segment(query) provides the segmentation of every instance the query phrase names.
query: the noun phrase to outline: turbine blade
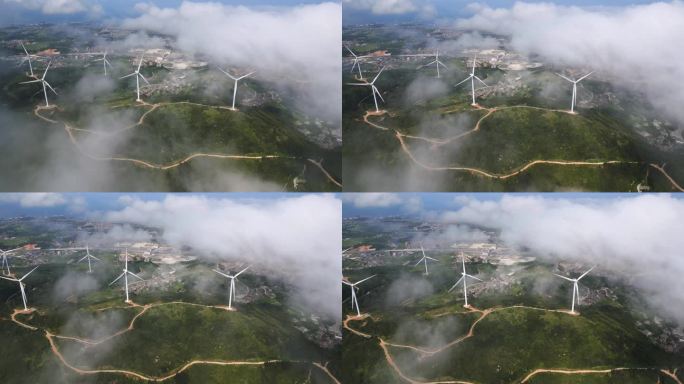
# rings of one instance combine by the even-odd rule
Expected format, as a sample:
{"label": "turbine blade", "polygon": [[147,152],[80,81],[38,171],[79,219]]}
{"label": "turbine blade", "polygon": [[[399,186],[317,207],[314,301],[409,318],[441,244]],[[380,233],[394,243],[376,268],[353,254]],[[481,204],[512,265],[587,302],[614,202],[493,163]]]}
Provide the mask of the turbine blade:
{"label": "turbine blade", "polygon": [[345,45],[344,47],[349,51],[354,58],[357,58],[357,56],[350,48]]}
{"label": "turbine blade", "polygon": [[132,272],[128,271],[126,272],[133,276],[139,279],[140,280],[145,280],[136,274]]}
{"label": "turbine blade", "polygon": [[581,81],[589,76],[594,73],[593,71],[591,72],[586,75],[582,77],[575,81],[577,82],[577,83]]}
{"label": "turbine blade", "polygon": [[36,80],[29,81],[23,82],[18,83],[20,84],[27,84],[40,82],[43,80],[38,79]]}
{"label": "turbine blade", "polygon": [[456,87],[462,84],[471,79],[472,76],[470,76],[466,78],[460,82],[455,85],[454,87]]}
{"label": "turbine blade", "polygon": [[42,77],[44,79],[51,65],[51,61],[50,61],[47,66]]}
{"label": "turbine blade", "polygon": [[483,280],[474,276],[467,274],[465,276],[472,278],[479,281],[483,281]]}
{"label": "turbine blade", "polygon": [[381,69],[375,77],[371,83],[372,84],[376,83],[375,82],[379,77],[384,70],[385,68],[386,67],[382,67]]}
{"label": "turbine blade", "polygon": [[122,77],[119,78],[122,79],[136,75],[136,74],[134,71],[133,73],[126,75]]}
{"label": "turbine blade", "polygon": [[44,82],[51,91],[56,95],[58,95],[58,94],[51,86],[47,81],[44,81]]}
{"label": "turbine blade", "polygon": [[476,76],[474,76],[475,79],[479,81],[483,84],[488,87],[488,85],[482,80],[478,77]]}
{"label": "turbine blade", "polygon": [[119,275],[116,279],[112,281],[109,285],[110,286],[120,279],[124,276],[125,272],[123,272],[123,273]]}
{"label": "turbine blade", "polygon": [[562,278],[569,281],[574,282],[575,280],[561,275],[557,274],[554,273],[554,275]]}
{"label": "turbine blade", "polygon": [[582,276],[580,276],[576,279],[579,280],[585,276],[595,268],[597,266],[594,266],[592,267],[581,275]]}
{"label": "turbine blade", "polygon": [[377,88],[373,84],[372,88],[373,90],[382,101],[384,104],[385,100],[384,99]]}
{"label": "turbine blade", "polygon": [[359,284],[372,278],[376,276],[377,275],[373,275],[371,276],[366,278],[353,284],[354,286]]}
{"label": "turbine blade", "polygon": [[144,55],[145,54],[143,54],[140,59],[139,64],[137,68],[136,72],[139,72],[143,61]]}
{"label": "turbine blade", "polygon": [[146,82],[149,86],[150,84],[146,78],[140,73],[137,74],[145,81],[145,84]]}
{"label": "turbine blade", "polygon": [[346,85],[359,86],[369,86],[372,84],[366,83],[346,83]]}
{"label": "turbine blade", "polygon": [[0,276],[1,279],[3,279],[11,281],[20,281],[17,279],[11,278],[3,276]]}
{"label": "turbine blade", "polygon": [[570,82],[573,82],[574,84],[574,80],[572,80],[565,76],[559,73],[556,73],[557,75]]}
{"label": "turbine blade", "polygon": [[21,278],[17,281],[21,281],[23,280],[27,277],[34,271],[39,267],[37,266],[32,269],[32,270],[27,273]]}
{"label": "turbine blade", "polygon": [[460,276],[462,277],[458,280],[457,281],[448,291],[449,292],[450,292],[455,289],[460,282],[461,282],[464,277],[465,276]]}
{"label": "turbine blade", "polygon": [[230,278],[232,277],[215,269],[213,269],[213,271],[225,277]]}
{"label": "turbine blade", "polygon": [[236,79],[230,74],[222,69],[223,68],[218,67],[216,68],[227,76],[234,80]]}
{"label": "turbine blade", "polygon": [[86,259],[87,257],[88,259],[88,255],[85,256],[77,261],[78,262],[80,262]]}
{"label": "turbine blade", "polygon": [[250,76],[254,74],[255,72],[256,74],[256,71],[252,71],[254,72],[251,72],[236,79],[239,80],[240,80]]}
{"label": "turbine blade", "polygon": [[249,266],[245,268],[233,276],[235,277],[239,276],[241,274],[249,268]]}

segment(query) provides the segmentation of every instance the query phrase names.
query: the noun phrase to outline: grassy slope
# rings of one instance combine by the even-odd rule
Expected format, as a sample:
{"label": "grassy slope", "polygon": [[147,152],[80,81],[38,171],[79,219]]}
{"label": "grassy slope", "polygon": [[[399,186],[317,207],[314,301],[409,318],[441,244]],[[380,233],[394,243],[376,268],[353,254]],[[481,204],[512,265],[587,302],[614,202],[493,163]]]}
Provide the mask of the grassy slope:
{"label": "grassy slope", "polygon": [[[474,337],[433,357],[421,360],[417,354],[405,349],[391,348],[393,356],[399,361],[403,371],[411,376],[429,379],[467,379],[482,383],[514,383],[536,368],[578,368],[630,366],[675,367],[682,357],[666,353],[653,344],[634,327],[635,321],[628,308],[618,302],[606,301],[581,309],[583,315],[575,317],[564,314],[521,309],[509,309],[491,314],[476,326]],[[344,272],[354,280],[377,272],[377,277],[369,281],[359,295],[361,307],[372,314],[374,318],[350,323],[355,328],[393,342],[427,346],[425,341],[411,339],[413,334],[426,330],[439,330],[443,340],[429,346],[442,345],[466,333],[465,329],[478,316],[474,314],[464,315],[459,291],[445,293],[453,282],[453,272],[448,268],[431,267],[429,280],[434,288],[433,294],[395,306],[388,306],[386,299],[389,285],[403,275],[418,278],[420,271],[403,266],[387,266]],[[345,382],[366,382],[371,383],[392,382],[398,379],[387,364],[376,338],[365,339],[346,332],[345,336],[343,361]],[[520,272],[521,284],[510,287],[507,294],[488,293],[471,299],[475,305],[482,308],[520,304],[548,308],[563,308],[571,291],[563,285],[552,295],[541,296],[530,293],[534,288],[533,275],[538,279],[542,269],[532,267]],[[558,375],[541,375],[534,383],[559,383],[574,382],[603,383],[614,383],[622,379],[631,382],[654,382],[659,374],[653,371],[643,372],[626,372],[609,375],[575,376],[573,381]],[[492,272],[490,265],[472,264],[468,267],[470,272],[485,277]],[[592,278],[584,282],[586,286],[597,288],[608,283],[599,278]],[[444,266],[449,257],[437,255]],[[660,374],[664,383],[673,383]],[[617,287],[616,292],[622,298],[621,288]]]}

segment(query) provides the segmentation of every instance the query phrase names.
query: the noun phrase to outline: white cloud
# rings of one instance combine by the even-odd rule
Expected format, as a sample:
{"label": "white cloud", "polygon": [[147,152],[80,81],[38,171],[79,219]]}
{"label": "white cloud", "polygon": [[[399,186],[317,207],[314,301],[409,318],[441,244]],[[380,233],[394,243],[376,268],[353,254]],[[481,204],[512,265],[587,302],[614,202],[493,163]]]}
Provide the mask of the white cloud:
{"label": "white cloud", "polygon": [[98,4],[92,4],[85,0],[2,0],[7,4],[17,5],[32,10],[37,10],[45,14],[70,14],[86,12],[95,13],[101,12],[101,6]]}
{"label": "white cloud", "polygon": [[684,246],[684,223],[684,200],[667,195],[653,195],[614,199],[602,198],[591,200],[573,200],[551,197],[505,195],[500,201],[461,200],[464,206],[458,210],[442,214],[442,219],[450,223],[473,224],[501,230],[501,238],[509,245],[528,248],[542,257],[578,261],[588,264],[599,263],[598,273],[603,273],[609,276],[625,275],[628,279],[638,275],[640,279],[632,281],[654,299],[655,303],[684,320],[684,297],[679,293],[684,292],[684,257],[682,253]]}
{"label": "white cloud", "polygon": [[53,207],[67,204],[68,200],[62,194],[54,193],[11,193],[7,194],[0,194],[0,202],[20,204],[19,205],[24,208],[47,207]]}
{"label": "white cloud", "polygon": [[119,200],[128,206],[120,210],[108,212],[105,216],[108,221],[134,223],[161,228],[165,240],[176,246],[190,246],[202,257],[209,259],[219,259],[251,262],[281,274],[281,278],[298,287],[297,300],[315,310],[337,317],[341,316],[339,280],[341,273],[341,202],[331,195],[309,195],[271,200],[246,201],[192,196],[169,195],[163,201],[144,201],[129,196]]}
{"label": "white cloud", "polygon": [[533,3],[517,2],[510,8],[493,8],[480,4],[469,6],[474,15],[470,18],[457,21],[456,26],[460,28],[471,29],[511,36],[512,48],[523,52],[539,54],[549,62],[561,65],[585,68],[589,67],[601,71],[598,75],[611,75],[622,79],[622,85],[647,92],[655,106],[680,121],[684,121],[684,111],[681,107],[684,102],[684,88],[679,85],[684,77],[684,53],[680,48],[684,35],[684,2],[673,1],[621,7],[583,9],[579,7],[558,5],[550,3]]}
{"label": "white cloud", "polygon": [[418,13],[425,17],[429,17],[435,14],[435,7],[420,0],[343,0],[343,6],[363,10],[367,10],[377,15],[396,15],[414,13]]}
{"label": "white cloud", "polygon": [[122,26],[133,29],[142,29],[170,35],[176,37],[178,48],[184,51],[201,53],[209,56],[216,64],[256,69],[257,75],[285,84],[302,97],[302,107],[307,106],[310,112],[321,114],[336,121],[341,119],[341,95],[339,47],[341,39],[341,24],[342,14],[341,5],[332,2],[271,9],[255,9],[243,6],[230,6],[212,2],[195,2],[185,1],[177,8],[160,8],[151,4],[139,4],[136,8],[142,15],[134,19],[125,20]]}
{"label": "white cloud", "polygon": [[354,193],[350,194],[345,194],[343,198],[345,202],[351,203],[358,208],[363,208],[386,207],[395,206],[404,203],[403,199],[401,198],[399,194],[391,193]]}
{"label": "white cloud", "polygon": [[360,9],[365,9],[369,10],[375,14],[399,14],[415,12],[418,8],[413,0],[343,0],[344,5]]}

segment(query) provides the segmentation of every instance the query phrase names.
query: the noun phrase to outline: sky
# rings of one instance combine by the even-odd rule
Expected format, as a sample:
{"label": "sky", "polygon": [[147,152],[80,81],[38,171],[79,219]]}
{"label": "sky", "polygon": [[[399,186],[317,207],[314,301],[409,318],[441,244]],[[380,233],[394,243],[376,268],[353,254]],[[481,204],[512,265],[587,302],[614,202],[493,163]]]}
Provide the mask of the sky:
{"label": "sky", "polygon": [[266,268],[272,278],[282,279],[299,292],[290,299],[316,313],[325,314],[339,319],[341,315],[339,280],[341,273],[341,202],[336,194],[277,193],[153,194],[126,194],[88,193],[84,194],[30,193],[26,194],[0,194],[0,216],[60,214],[90,218],[115,224],[105,232],[81,233],[79,242],[85,244],[112,244],[122,240],[146,241],[150,237],[149,233],[135,229],[137,225],[159,229],[162,242],[178,248],[189,246],[198,258],[211,264],[219,261],[246,262],[252,265]]}
{"label": "sky", "polygon": [[[484,0],[480,1],[470,0],[342,0],[343,6],[343,24],[347,25],[373,23],[424,22],[443,22],[451,19],[471,16],[474,12],[468,7],[473,3],[498,8],[509,8],[516,2],[508,0]],[[571,0],[567,1],[544,1],[543,3],[571,6],[576,6],[592,8],[597,7],[618,7],[639,4],[653,3],[653,1],[641,0]]]}
{"label": "sky", "polygon": [[[76,22],[94,20],[108,21],[136,16],[140,13],[135,9],[136,4],[148,4],[160,7],[167,7],[178,8],[184,0],[47,0],[0,0],[2,11],[0,15],[0,25],[18,24],[42,22]],[[228,5],[243,5],[253,7],[293,6],[304,4],[316,4],[322,2],[317,0],[214,0],[211,2]]]}
{"label": "sky", "polygon": [[[376,217],[397,215],[415,217],[432,217],[442,212],[461,208],[467,203],[472,201],[489,202],[498,202],[507,194],[495,193],[345,193],[342,198],[343,204],[343,217]],[[516,193],[515,196],[526,197],[539,197],[549,199],[565,199],[577,201],[605,201],[617,199],[632,198],[635,194],[619,193]],[[676,198],[684,198],[684,196],[675,195]]]}
{"label": "sky", "polygon": [[[157,193],[1,193],[0,198],[0,218],[23,216],[37,217],[54,216],[60,215],[80,218],[85,217],[97,212],[105,212],[125,208],[130,198],[151,202],[155,201],[159,202],[175,194]],[[229,199],[239,201],[270,200],[301,195],[296,193],[186,193],[182,195],[190,197],[194,196],[215,199]]]}
{"label": "sky", "polygon": [[345,194],[343,205],[344,216],[362,210],[375,215],[382,211],[388,214],[397,213],[420,215],[427,221],[444,225],[443,233],[417,234],[412,243],[429,243],[436,238],[451,244],[468,239],[483,239],[481,228],[488,228],[498,232],[500,241],[514,249],[523,249],[546,261],[553,262],[567,261],[598,266],[592,273],[610,278],[619,278],[637,287],[649,303],[680,322],[684,322],[684,281],[681,277],[684,273],[684,236],[684,224],[681,219],[684,215],[684,194],[599,194],[579,193],[516,194]]}

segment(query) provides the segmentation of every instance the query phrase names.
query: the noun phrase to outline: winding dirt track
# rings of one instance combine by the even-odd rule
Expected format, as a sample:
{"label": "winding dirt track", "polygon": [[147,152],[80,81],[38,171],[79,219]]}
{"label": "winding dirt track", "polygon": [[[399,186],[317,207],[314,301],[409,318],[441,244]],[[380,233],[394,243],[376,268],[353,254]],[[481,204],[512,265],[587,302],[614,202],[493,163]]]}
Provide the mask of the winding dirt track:
{"label": "winding dirt track", "polygon": [[[557,310],[534,307],[516,305],[514,306],[489,308],[483,310],[470,306],[467,313],[478,313],[482,315],[472,323],[467,334],[458,338],[455,340],[435,349],[428,349],[424,347],[391,343],[378,336],[371,335],[351,327],[349,323],[353,321],[360,321],[370,317],[370,315],[354,316],[348,315],[343,322],[344,328],[350,332],[367,339],[375,337],[383,351],[387,362],[401,379],[411,384],[478,384],[474,382],[460,380],[444,381],[423,381],[411,378],[404,373],[395,361],[388,347],[409,349],[419,353],[423,356],[431,356],[454,346],[475,335],[474,331],[477,324],[490,314],[496,312],[515,308],[548,312],[563,313],[572,316],[577,316],[577,314],[573,314],[566,310]],[[556,369],[537,369],[529,373],[520,383],[525,383],[535,376],[544,373],[574,375],[596,374],[630,370],[658,371],[673,379],[678,384],[684,384],[677,375],[677,370],[670,371],[670,370],[647,367],[618,367],[606,369],[564,369],[560,368]]]}
{"label": "winding dirt track", "polygon": [[[59,121],[43,116],[40,112],[44,110],[51,110],[57,108],[56,106],[47,107],[39,105],[34,109],[34,115],[43,120],[52,124],[62,124],[72,143],[82,155],[96,161],[128,162],[140,166],[147,168],[165,171],[179,166],[197,158],[208,158],[238,160],[263,160],[272,159],[297,160],[298,158],[293,156],[275,155],[247,155],[216,153],[196,153],[189,155],[184,158],[168,163],[155,163],[133,158],[119,157],[111,157],[99,156],[88,152],[82,147],[73,133],[75,131],[87,132],[91,134],[108,135],[106,136],[117,134],[134,128],[143,124],[146,117],[152,112],[162,106],[177,104],[195,105],[204,107],[231,110],[228,107],[208,105],[184,101],[179,102],[165,102],[153,104],[142,102],[139,106],[146,106],[151,108],[141,115],[137,123],[131,125],[108,133],[104,133],[75,127],[64,121]],[[316,166],[330,182],[341,188],[342,184],[338,181],[322,166],[321,162],[317,162],[312,159],[305,159]]]}
{"label": "winding dirt track", "polygon": [[[479,131],[482,121],[498,111],[509,109],[521,108],[563,113],[581,117],[581,115],[574,114],[569,111],[522,105],[486,108],[478,105],[473,110],[484,110],[488,112],[478,119],[473,129],[448,138],[440,139],[405,134],[396,129],[389,128],[370,121],[370,117],[385,115],[387,111],[373,112],[368,110],[363,117],[363,121],[370,126],[383,131],[394,131],[395,137],[399,142],[403,151],[417,165],[424,169],[431,171],[461,171],[484,177],[502,180],[517,176],[535,166],[543,164],[562,166],[579,166],[598,167],[606,165],[623,164],[642,164],[641,162],[616,160],[602,161],[583,161],[549,160],[537,159],[522,165],[508,173],[499,174],[478,168],[459,166],[435,166],[424,163],[416,158],[406,143],[405,139],[421,140],[432,144],[437,147],[447,144]],[[657,170],[667,178],[673,188],[684,193],[684,188],[677,183],[662,167],[650,162],[648,165]]]}
{"label": "winding dirt track", "polygon": [[[283,362],[315,366],[328,376],[336,384],[342,384],[329,370],[326,363],[292,360],[280,360],[276,359],[260,361],[216,360],[193,360],[175,369],[163,376],[146,375],[138,372],[120,369],[84,369],[76,366],[67,361],[60,351],[54,339],[65,339],[88,345],[96,345],[133,330],[137,319],[151,308],[167,305],[187,305],[227,310],[225,306],[217,306],[176,301],[172,302],[158,303],[141,305],[133,302],[128,306],[121,306],[98,309],[101,311],[113,308],[126,308],[135,307],[143,309],[131,319],[128,327],[109,336],[94,340],[55,334],[46,329],[42,329],[53,353],[66,367],[81,375],[95,375],[105,373],[119,374],[147,381],[160,382],[168,380],[195,365],[240,366],[263,366],[269,364]],[[14,310],[10,320],[22,327],[35,331],[40,329],[15,319],[17,315],[33,313],[34,309],[28,311]]]}

